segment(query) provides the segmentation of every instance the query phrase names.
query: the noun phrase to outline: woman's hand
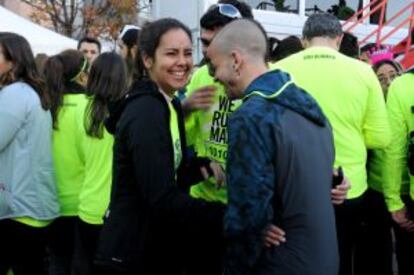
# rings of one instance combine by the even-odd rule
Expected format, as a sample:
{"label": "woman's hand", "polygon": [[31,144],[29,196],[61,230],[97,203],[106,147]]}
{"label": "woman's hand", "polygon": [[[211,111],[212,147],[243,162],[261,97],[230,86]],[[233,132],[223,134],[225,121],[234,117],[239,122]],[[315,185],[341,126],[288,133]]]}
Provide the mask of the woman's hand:
{"label": "woman's hand", "polygon": [[201,167],[200,169],[203,176],[205,180],[212,176],[214,177],[217,184],[217,187],[218,189],[225,185],[225,174],[224,170],[219,163],[215,162],[216,161],[211,161],[209,165],[209,167]]}
{"label": "woman's hand", "polygon": [[280,228],[272,224],[269,224],[263,232],[263,242],[266,247],[277,246],[278,246],[282,243],[286,242],[285,232]]}

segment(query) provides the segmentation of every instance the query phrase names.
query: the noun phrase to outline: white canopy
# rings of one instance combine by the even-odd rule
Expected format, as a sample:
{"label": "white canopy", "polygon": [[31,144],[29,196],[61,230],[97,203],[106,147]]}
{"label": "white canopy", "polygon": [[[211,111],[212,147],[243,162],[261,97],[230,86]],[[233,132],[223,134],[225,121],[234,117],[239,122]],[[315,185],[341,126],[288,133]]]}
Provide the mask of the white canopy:
{"label": "white canopy", "polygon": [[45,53],[48,55],[54,55],[66,49],[76,49],[77,45],[77,41],[62,35],[43,27],[24,18],[0,6],[0,32],[13,32],[22,35],[27,39],[31,46],[34,54],[41,53]]}

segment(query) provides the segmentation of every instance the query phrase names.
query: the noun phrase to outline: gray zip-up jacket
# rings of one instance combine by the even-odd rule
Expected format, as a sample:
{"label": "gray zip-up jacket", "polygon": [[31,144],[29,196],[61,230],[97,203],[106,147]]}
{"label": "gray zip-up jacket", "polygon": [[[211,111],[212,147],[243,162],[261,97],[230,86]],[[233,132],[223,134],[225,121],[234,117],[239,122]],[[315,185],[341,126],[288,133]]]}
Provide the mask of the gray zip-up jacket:
{"label": "gray zip-up jacket", "polygon": [[59,208],[56,192],[51,151],[52,125],[50,112],[43,110],[38,95],[28,84],[21,82],[16,82],[2,88],[0,92],[0,219],[23,217],[28,217],[38,220],[49,220],[58,216]]}
{"label": "gray zip-up jacket", "polygon": [[[227,165],[228,208],[224,220],[224,226],[227,239],[226,275],[322,275],[338,275],[339,260],[334,212],[330,194],[332,186],[332,172],[334,160],[334,150],[332,130],[327,119],[314,99],[306,92],[294,84],[288,74],[275,69],[256,78],[245,91],[244,103],[229,118],[229,145]],[[278,247],[264,248],[261,234],[268,224],[274,224],[285,230],[287,241]]]}

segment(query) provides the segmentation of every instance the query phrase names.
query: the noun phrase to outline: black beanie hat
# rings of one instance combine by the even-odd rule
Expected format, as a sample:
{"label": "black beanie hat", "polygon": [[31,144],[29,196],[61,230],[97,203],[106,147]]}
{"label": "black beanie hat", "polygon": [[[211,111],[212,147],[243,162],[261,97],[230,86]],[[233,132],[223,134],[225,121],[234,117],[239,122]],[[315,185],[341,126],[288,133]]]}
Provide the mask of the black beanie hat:
{"label": "black beanie hat", "polygon": [[121,30],[121,32],[120,37],[123,42],[128,48],[132,48],[133,46],[137,44],[138,40],[139,32],[139,28],[135,26],[127,25]]}

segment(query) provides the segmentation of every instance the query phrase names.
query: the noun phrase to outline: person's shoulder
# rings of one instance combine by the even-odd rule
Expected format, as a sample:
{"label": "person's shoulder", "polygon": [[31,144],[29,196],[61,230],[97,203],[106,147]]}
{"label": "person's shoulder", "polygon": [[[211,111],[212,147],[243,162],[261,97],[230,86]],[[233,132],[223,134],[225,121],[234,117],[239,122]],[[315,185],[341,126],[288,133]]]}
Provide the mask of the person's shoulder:
{"label": "person's shoulder", "polygon": [[210,85],[214,83],[215,82],[213,77],[209,74],[208,66],[206,64],[196,69],[192,75],[190,79],[190,85],[197,86],[201,86]]}
{"label": "person's shoulder", "polygon": [[40,105],[40,99],[36,91],[28,84],[24,82],[15,82],[11,84],[4,87],[0,90],[0,96],[3,102],[9,102],[6,104],[12,104],[16,103],[17,104],[22,105],[22,103],[29,105]]}
{"label": "person's shoulder", "polygon": [[208,67],[207,65],[202,65],[204,66],[199,67],[192,75],[188,84],[186,88],[186,95],[187,97],[197,90],[198,89],[207,86],[215,86],[217,89],[218,93],[226,94],[224,92],[224,86],[220,83],[214,80],[214,78],[209,74]]}
{"label": "person's shoulder", "polygon": [[353,66],[362,70],[372,70],[372,69],[371,65],[365,62],[358,59],[347,56],[339,52],[337,53],[340,59],[344,62],[351,64],[351,66]]}
{"label": "person's shoulder", "polygon": [[167,103],[162,100],[166,100],[154,94],[148,94],[139,94],[132,97],[127,103],[124,110],[123,114],[123,118],[128,120],[132,119],[133,120],[145,120],[151,117],[160,115],[168,109]]}
{"label": "person's shoulder", "polygon": [[403,96],[407,96],[414,99],[411,95],[412,93],[411,88],[413,87],[414,83],[414,73],[408,72],[394,79],[389,88],[389,93],[395,95]]}
{"label": "person's shoulder", "polygon": [[[27,83],[18,81],[8,85],[2,88],[1,91],[2,93],[9,94],[13,93],[16,91],[20,94],[16,94],[20,97],[28,97],[32,95],[32,94],[36,94],[35,90],[28,84]],[[14,94],[13,94],[11,95],[16,95]]]}
{"label": "person's shoulder", "polygon": [[339,60],[337,64],[341,71],[346,71],[349,77],[355,77],[359,79],[359,83],[365,83],[366,86],[371,87],[375,86],[379,88],[378,80],[370,64],[368,64],[362,61],[342,54],[338,52],[337,56]]}
{"label": "person's shoulder", "polygon": [[269,68],[273,70],[274,69],[280,69],[282,70],[292,65],[297,66],[297,64],[298,60],[303,59],[303,56],[306,52],[306,50],[301,50],[303,51],[298,52],[280,60],[275,62],[269,63]]}
{"label": "person's shoulder", "polygon": [[194,77],[205,76],[205,75],[209,75],[208,68],[207,64],[205,64],[201,66],[197,68],[196,68],[193,74]]}
{"label": "person's shoulder", "polygon": [[236,119],[243,118],[246,122],[253,123],[253,124],[261,120],[266,117],[270,113],[272,108],[275,108],[276,105],[270,102],[264,98],[259,96],[252,96],[243,102],[243,104],[231,115]]}
{"label": "person's shoulder", "polygon": [[78,93],[76,94],[70,94],[71,98],[81,107],[83,107],[87,105],[90,100],[92,100],[92,98],[87,96],[85,93]]}
{"label": "person's shoulder", "polygon": [[391,85],[395,83],[395,85],[409,85],[413,86],[414,84],[414,71],[409,71],[394,79]]}

